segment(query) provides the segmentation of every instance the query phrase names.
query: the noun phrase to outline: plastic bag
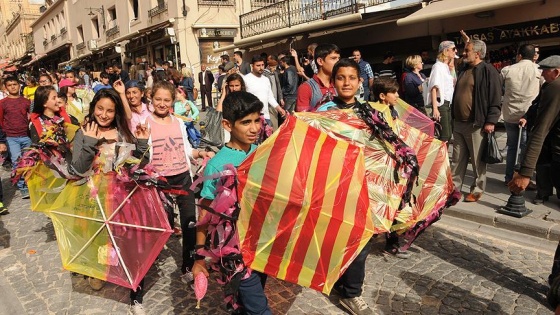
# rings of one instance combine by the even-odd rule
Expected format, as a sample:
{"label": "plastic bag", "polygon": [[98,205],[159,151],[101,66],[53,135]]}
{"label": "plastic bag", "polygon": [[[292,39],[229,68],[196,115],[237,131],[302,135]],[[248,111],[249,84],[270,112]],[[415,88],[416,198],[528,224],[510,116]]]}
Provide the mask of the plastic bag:
{"label": "plastic bag", "polygon": [[501,163],[503,162],[503,158],[500,152],[500,151],[494,132],[493,132],[489,134],[488,134],[486,147],[483,152],[482,161],[488,164],[496,164]]}

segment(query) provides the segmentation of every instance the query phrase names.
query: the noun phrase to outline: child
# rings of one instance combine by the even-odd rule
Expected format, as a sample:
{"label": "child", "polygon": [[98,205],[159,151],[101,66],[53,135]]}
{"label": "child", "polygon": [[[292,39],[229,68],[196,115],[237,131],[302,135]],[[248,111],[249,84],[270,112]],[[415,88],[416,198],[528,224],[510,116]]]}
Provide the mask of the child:
{"label": "child", "polygon": [[75,81],[68,79],[62,79],[59,83],[59,92],[63,94],[67,95],[68,113],[76,117],[81,121],[83,116],[85,115],[83,101],[77,96],[76,91],[76,87],[77,83]]}
{"label": "child", "polygon": [[[146,120],[151,130],[150,138],[151,150],[151,162],[157,172],[165,177],[169,185],[181,186],[187,194],[177,196],[176,201],[179,209],[182,234],[183,251],[182,256],[183,260],[181,270],[186,279],[190,279],[193,263],[192,252],[194,251],[196,228],[195,229],[196,218],[194,202],[194,193],[190,189],[192,182],[192,173],[191,159],[213,157],[214,153],[193,149],[188,141],[186,130],[182,122],[171,114],[170,110],[174,103],[175,91],[175,86],[171,83],[164,81],[156,81],[152,89],[152,96],[154,111]],[[173,210],[168,212],[170,226],[174,226]]]}
{"label": "child", "polygon": [[[114,163],[119,155],[116,151],[116,142],[136,143],[136,149],[132,154],[138,158],[143,157],[148,149],[148,140],[149,132],[146,125],[138,125],[134,137],[128,127],[124,106],[118,93],[112,89],[102,89],[92,99],[88,117],[81,129],[77,131],[73,143],[73,154],[69,172],[79,175],[84,174],[91,169],[99,152],[99,159],[109,166],[109,171],[113,171]],[[131,290],[130,296],[134,314],[143,312],[142,301],[144,281],[142,280],[136,291]],[[88,282],[94,290],[100,290],[105,283],[101,280],[89,277]],[[107,170],[107,166],[102,169]]]}
{"label": "child", "polygon": [[[365,276],[365,263],[372,244],[369,241],[334,286],[334,290],[338,292],[341,297],[340,301],[341,305],[353,314],[373,314],[373,311],[363,299],[361,295]],[[333,67],[331,76],[331,80],[336,92],[336,96],[329,102],[319,106],[318,111],[353,108],[352,107],[361,104],[355,96],[361,85],[360,76],[360,70],[359,66],[354,60],[343,58],[338,61]]]}
{"label": "child", "polygon": [[72,124],[75,125],[79,125],[79,122],[77,118],[67,113],[66,110],[68,105],[67,100],[67,95],[62,93],[58,92],[57,97],[57,102],[58,106],[66,112],[69,117]]}
{"label": "child", "polygon": [[151,116],[151,112],[146,104],[144,97],[144,86],[141,82],[134,80],[128,80],[125,85],[125,91],[127,102],[131,112],[131,118],[129,122],[129,126],[131,131],[136,130],[136,126],[140,124],[144,124],[149,116]]}
{"label": "child", "polygon": [[187,93],[180,87],[176,89],[176,100],[174,104],[174,113],[179,116],[185,116],[180,118],[185,121],[185,126],[187,130],[189,141],[194,148],[198,148],[200,141],[201,137],[200,132],[196,129],[194,125],[194,121],[197,121],[199,116],[199,112],[195,105],[191,101],[187,100]]}
{"label": "child", "polygon": [[29,129],[29,132],[32,143],[38,143],[41,138],[43,132],[46,131],[48,126],[55,124],[59,124],[63,127],[64,122],[71,123],[70,117],[67,114],[61,104],[58,100],[56,91],[54,87],[50,85],[51,86],[41,86],[36,90],[34,106],[31,116],[31,125]]}
{"label": "child", "polygon": [[[374,81],[373,90],[372,88],[374,100],[388,106],[390,108],[392,119],[398,118],[398,114],[394,107],[397,103],[399,96],[398,92],[399,86],[396,80],[391,78],[379,78]],[[384,252],[393,255],[398,258],[407,259],[410,257],[410,252],[404,251],[400,248],[398,236],[396,233],[392,232],[386,234],[386,244]]]}
{"label": "child", "polygon": [[[258,137],[261,127],[261,120],[260,115],[263,105],[257,97],[247,92],[230,92],[225,98],[223,103],[223,118],[222,123],[225,129],[231,133],[231,139],[206,166],[204,175],[209,176],[222,171],[227,163],[236,167],[256,148],[255,141]],[[241,280],[238,290],[239,299],[247,314],[271,314],[263,287],[267,277],[253,270],[249,277]],[[201,204],[209,206],[216,195],[216,184],[218,179],[204,181],[201,193]],[[197,226],[196,243],[197,248],[205,247],[208,228],[207,226]],[[204,257],[196,255],[193,270],[194,277],[201,272],[208,277],[208,272],[205,264]],[[206,211],[201,208],[199,216],[199,221],[206,215]]]}
{"label": "child", "polygon": [[[21,155],[22,151],[31,145],[31,140],[28,136],[29,115],[30,107],[30,101],[19,94],[21,88],[17,78],[13,76],[4,79],[4,85],[9,95],[0,101],[0,126],[5,133],[7,142],[11,156],[12,167],[16,168],[18,159]],[[26,185],[23,179],[19,179],[17,186],[21,194],[22,199],[29,199],[29,193]]]}

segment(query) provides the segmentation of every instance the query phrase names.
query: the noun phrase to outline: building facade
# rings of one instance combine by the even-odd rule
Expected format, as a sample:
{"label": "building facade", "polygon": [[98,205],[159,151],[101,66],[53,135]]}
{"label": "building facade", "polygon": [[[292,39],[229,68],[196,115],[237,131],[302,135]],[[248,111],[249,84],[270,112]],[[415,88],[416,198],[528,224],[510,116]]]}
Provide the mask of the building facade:
{"label": "building facade", "polygon": [[30,0],[0,0],[0,57],[10,59],[10,65],[17,65],[27,60],[31,59],[34,55],[34,44],[32,36],[32,30],[31,25],[40,15],[40,7],[44,5],[44,1]]}

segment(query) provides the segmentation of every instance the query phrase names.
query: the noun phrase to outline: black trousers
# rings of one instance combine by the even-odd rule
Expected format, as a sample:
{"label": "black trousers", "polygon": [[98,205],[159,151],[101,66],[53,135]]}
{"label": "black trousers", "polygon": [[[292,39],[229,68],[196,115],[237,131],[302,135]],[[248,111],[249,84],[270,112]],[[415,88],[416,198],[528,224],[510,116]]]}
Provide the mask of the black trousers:
{"label": "black trousers", "polygon": [[[187,269],[191,270],[194,263],[194,261],[190,254],[194,251],[196,240],[196,217],[194,192],[190,188],[192,180],[188,171],[183,173],[171,176],[166,176],[168,183],[173,186],[181,186],[183,191],[187,191],[187,195],[180,195],[176,197],[176,202],[179,209],[180,224],[182,231],[182,265],[181,269],[182,273],[185,273]],[[172,209],[168,213],[170,221],[170,225],[173,227],[174,218]],[[168,198],[172,198],[169,195]]]}
{"label": "black trousers", "polygon": [[206,87],[201,85],[201,95],[202,109],[205,110],[206,108],[206,99],[208,102],[208,107],[213,107],[212,102],[212,87]]}
{"label": "black trousers", "polygon": [[350,265],[349,267],[341,277],[335,284],[335,286],[343,298],[350,298],[357,297],[361,296],[365,275],[365,263],[371,248],[371,242],[368,242],[356,258]]}

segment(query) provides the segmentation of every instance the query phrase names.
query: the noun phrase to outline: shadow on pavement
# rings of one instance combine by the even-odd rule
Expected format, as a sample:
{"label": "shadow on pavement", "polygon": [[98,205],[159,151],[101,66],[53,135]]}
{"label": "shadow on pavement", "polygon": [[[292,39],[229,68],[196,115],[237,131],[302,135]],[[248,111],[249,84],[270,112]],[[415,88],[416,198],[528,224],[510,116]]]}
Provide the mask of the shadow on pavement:
{"label": "shadow on pavement", "polygon": [[[520,272],[507,266],[484,253],[450,238],[446,234],[434,229],[433,232],[435,240],[436,238],[441,245],[436,248],[422,242],[416,242],[416,246],[421,247],[432,254],[451,264],[469,271],[474,274],[482,277],[504,288],[506,288],[518,294],[527,296],[539,303],[546,306],[548,305],[544,294],[547,292],[547,287],[533,279],[526,276]],[[484,244],[473,238],[462,236],[458,237],[475,246],[484,246]]]}
{"label": "shadow on pavement", "polygon": [[53,224],[49,217],[48,221],[45,226],[44,226],[37,230],[34,230],[34,232],[45,232],[45,233],[47,237],[45,241],[45,243],[56,241],[56,236]]}
{"label": "shadow on pavement", "polygon": [[489,299],[486,299],[476,295],[451,283],[440,280],[436,280],[428,276],[406,271],[400,274],[401,279],[420,296],[420,302],[417,297],[411,301],[401,301],[403,306],[403,311],[418,311],[422,314],[446,314],[468,312],[501,314],[505,313],[499,304]]}
{"label": "shadow on pavement", "polygon": [[0,247],[4,248],[5,249],[10,247],[10,242],[11,238],[9,230],[5,228],[5,224],[1,219],[0,222]]}

